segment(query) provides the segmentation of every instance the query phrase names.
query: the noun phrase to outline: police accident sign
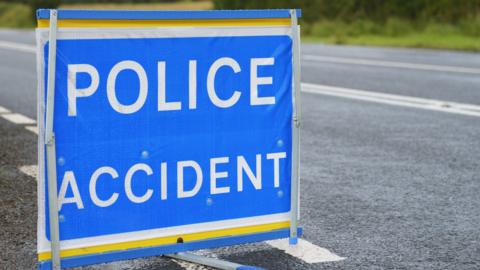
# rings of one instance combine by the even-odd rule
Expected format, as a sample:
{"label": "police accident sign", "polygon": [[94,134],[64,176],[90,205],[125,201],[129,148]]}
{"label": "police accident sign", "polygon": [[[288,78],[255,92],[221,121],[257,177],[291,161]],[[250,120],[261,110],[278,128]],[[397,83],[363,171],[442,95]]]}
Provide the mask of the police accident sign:
{"label": "police accident sign", "polygon": [[[169,247],[155,252],[162,253],[230,244],[227,240],[246,235],[265,235],[265,239],[287,237],[290,218],[292,159],[292,117],[294,109],[292,53],[292,30],[288,11],[227,11],[183,12],[73,11],[59,10],[57,38],[53,127],[55,138],[58,209],[62,259],[160,247]],[[38,252],[40,262],[51,259],[47,187],[48,183],[44,136],[46,111],[49,23],[47,11],[38,11],[39,26],[37,30],[39,87],[39,186]],[[188,246],[202,241],[208,245]]]}

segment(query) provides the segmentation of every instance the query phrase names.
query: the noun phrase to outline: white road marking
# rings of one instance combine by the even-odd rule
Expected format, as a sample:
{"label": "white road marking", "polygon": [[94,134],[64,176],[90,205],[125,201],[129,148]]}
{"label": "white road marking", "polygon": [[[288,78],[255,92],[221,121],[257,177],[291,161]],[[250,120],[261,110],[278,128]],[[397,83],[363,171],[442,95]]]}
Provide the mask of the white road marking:
{"label": "white road marking", "polygon": [[311,61],[336,63],[375,66],[395,68],[400,68],[420,70],[435,71],[450,72],[459,73],[476,74],[480,74],[480,68],[474,68],[455,66],[438,65],[426,64],[414,63],[391,61],[374,60],[368,59],[355,58],[335,57],[330,56],[308,55],[302,55],[302,60]]}
{"label": "white road marking", "polygon": [[288,254],[300,259],[308,263],[313,263],[330,262],[343,260],[346,259],[335,254],[324,248],[315,245],[303,239],[299,238],[298,244],[293,246],[288,243],[288,240],[284,239],[280,239],[276,240],[266,241],[271,246],[281,250]]}
{"label": "white road marking", "polygon": [[380,103],[398,106],[410,107],[415,108],[438,111],[450,113],[466,115],[480,117],[480,106],[476,105],[452,102],[432,99],[421,98],[399,95],[381,93],[369,91],[354,89],[306,83],[302,83],[302,92],[332,96]]}
{"label": "white road marking", "polygon": [[1,106],[0,107],[0,114],[6,113],[10,113],[11,112],[7,109]]}
{"label": "white road marking", "polygon": [[21,172],[35,178],[36,181],[37,177],[37,165],[26,165],[24,166],[20,166],[19,169]]}
{"label": "white road marking", "polygon": [[1,114],[0,116],[9,121],[15,124],[36,124],[36,121],[28,117],[21,114],[15,113],[8,113],[4,114]]}
{"label": "white road marking", "polygon": [[25,126],[25,129],[31,132],[36,134],[37,136],[38,134],[38,127],[36,126]]}
{"label": "white road marking", "polygon": [[[13,114],[7,109],[1,106],[0,107],[0,117],[2,117],[11,122],[13,122],[17,124],[31,124],[36,126],[25,126],[25,129],[29,131],[38,135],[38,128],[36,125],[36,121],[26,116],[19,114]],[[17,123],[16,121],[20,120],[19,119],[24,122],[28,122],[26,123]]]}
{"label": "white road marking", "polygon": [[5,49],[13,50],[18,51],[30,53],[36,53],[36,48],[35,46],[24,43],[13,42],[5,41],[0,41],[0,48]]}

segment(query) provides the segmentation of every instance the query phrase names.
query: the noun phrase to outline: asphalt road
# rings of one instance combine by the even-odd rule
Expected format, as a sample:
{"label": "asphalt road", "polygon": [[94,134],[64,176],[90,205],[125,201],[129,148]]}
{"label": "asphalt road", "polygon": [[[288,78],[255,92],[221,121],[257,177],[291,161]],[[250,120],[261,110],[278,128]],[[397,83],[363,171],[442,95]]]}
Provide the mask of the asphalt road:
{"label": "asphalt road", "polygon": [[[347,259],[337,262],[309,264],[262,243],[214,250],[208,255],[272,269],[480,269],[480,117],[419,108],[396,106],[347,98],[304,93],[302,97],[303,104],[301,193],[302,219],[306,240]],[[399,95],[480,105],[480,54],[442,51],[331,46],[306,44],[303,48],[302,82]],[[36,183],[34,178],[20,171],[18,167],[36,164],[36,136],[22,127],[0,118],[0,252],[0,269],[31,269],[35,266],[36,194]],[[0,47],[0,106],[36,119],[36,78],[34,54]],[[185,269],[181,265],[159,257],[85,268],[93,269]],[[34,44],[34,34],[27,31],[0,31],[0,41]]]}

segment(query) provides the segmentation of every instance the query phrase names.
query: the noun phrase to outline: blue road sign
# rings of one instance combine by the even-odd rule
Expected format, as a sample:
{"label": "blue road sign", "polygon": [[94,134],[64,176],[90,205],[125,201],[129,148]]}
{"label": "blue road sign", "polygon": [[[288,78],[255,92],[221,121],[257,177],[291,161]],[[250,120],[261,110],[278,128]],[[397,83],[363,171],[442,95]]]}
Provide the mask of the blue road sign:
{"label": "blue road sign", "polygon": [[[146,27],[121,31],[110,28],[83,31],[67,28],[59,34],[57,42],[53,128],[55,133],[60,239],[70,254],[61,257],[89,255],[104,252],[173,244],[180,238],[184,241],[205,240],[249,234],[264,234],[288,227],[291,198],[292,140],[292,115],[294,107],[292,88],[292,41],[289,24],[264,27],[248,27],[241,24],[237,29],[201,26],[173,31]],[[46,166],[40,162],[44,172],[40,180],[39,235],[39,258],[48,260],[49,232]],[[48,30],[39,28],[38,33],[40,67],[40,119],[45,117],[48,57]],[[172,252],[186,249],[173,247]],[[41,131],[45,124],[41,121]]]}

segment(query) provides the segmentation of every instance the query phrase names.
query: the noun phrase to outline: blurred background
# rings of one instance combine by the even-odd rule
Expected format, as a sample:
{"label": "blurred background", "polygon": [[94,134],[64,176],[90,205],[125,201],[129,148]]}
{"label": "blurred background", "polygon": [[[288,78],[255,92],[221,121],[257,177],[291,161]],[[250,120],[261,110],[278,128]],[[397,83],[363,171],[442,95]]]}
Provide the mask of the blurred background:
{"label": "blurred background", "polygon": [[337,44],[345,44],[446,49],[480,51],[480,0],[338,0],[334,1],[324,0],[268,0],[264,1],[252,0],[202,0],[196,1],[174,0],[143,0],[139,1],[123,0],[108,1],[104,0],[30,0],[8,1],[0,0],[0,27],[13,28],[35,28],[34,11],[39,8],[50,8],[55,7],[77,9],[148,9],[171,10],[243,9],[292,8],[301,8],[303,13],[302,22],[303,41]]}
{"label": "blurred background", "polygon": [[[317,253],[297,256],[287,254],[268,242],[202,251],[202,255],[275,270],[364,269],[480,269],[480,0],[222,0],[174,1],[146,0],[132,1],[54,0],[48,1],[32,0],[0,1],[0,269],[36,269],[37,182],[37,84],[35,32],[35,9],[42,8],[82,9],[129,9],[182,10],[292,8],[302,8],[301,79],[302,83],[301,190],[301,223],[304,228],[304,245]],[[159,257],[75,269],[80,270],[122,269],[199,269],[187,264]]]}

